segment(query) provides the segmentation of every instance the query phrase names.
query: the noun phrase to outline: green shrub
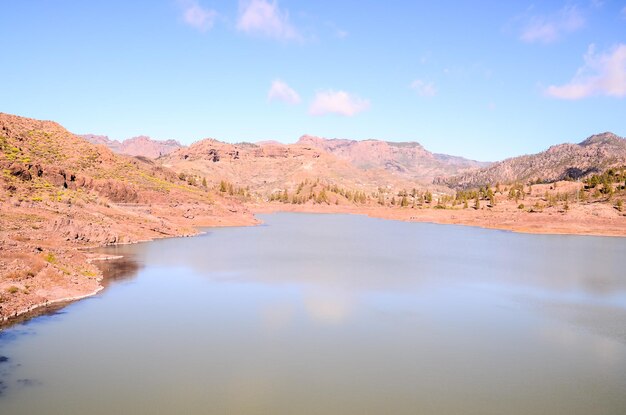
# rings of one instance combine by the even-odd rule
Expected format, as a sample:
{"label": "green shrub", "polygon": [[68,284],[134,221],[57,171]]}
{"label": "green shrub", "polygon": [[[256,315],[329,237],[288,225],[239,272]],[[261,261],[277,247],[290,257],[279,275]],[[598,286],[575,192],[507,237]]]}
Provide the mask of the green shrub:
{"label": "green shrub", "polygon": [[52,264],[56,263],[57,260],[55,254],[51,252],[50,252],[45,255],[44,256],[44,260]]}

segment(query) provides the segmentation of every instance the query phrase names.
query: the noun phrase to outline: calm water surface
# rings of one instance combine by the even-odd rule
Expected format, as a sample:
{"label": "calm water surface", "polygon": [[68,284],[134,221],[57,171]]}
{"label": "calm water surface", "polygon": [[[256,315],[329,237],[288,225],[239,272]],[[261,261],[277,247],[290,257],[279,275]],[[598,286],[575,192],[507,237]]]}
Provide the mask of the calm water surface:
{"label": "calm water surface", "polygon": [[526,235],[467,227],[406,223],[342,215],[274,214],[261,217],[266,225],[247,228],[211,229],[201,237],[173,239],[107,249],[125,258],[113,266],[114,281],[101,295],[74,304],[53,315],[40,317],[0,333],[0,355],[9,359],[0,363],[0,414],[421,414],[626,414],[626,239],[586,237]]}

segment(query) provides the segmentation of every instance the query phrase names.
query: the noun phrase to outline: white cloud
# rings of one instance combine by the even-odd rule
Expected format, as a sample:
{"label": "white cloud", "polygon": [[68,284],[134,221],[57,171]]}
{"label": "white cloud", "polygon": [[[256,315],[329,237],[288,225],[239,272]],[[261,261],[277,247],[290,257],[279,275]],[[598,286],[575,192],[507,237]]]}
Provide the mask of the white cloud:
{"label": "white cloud", "polygon": [[280,9],[276,0],[271,1],[265,0],[240,0],[239,15],[237,23],[237,29],[243,32],[251,34],[258,34],[276,39],[287,40],[297,40],[302,38],[290,21],[288,12]]}
{"label": "white cloud", "polygon": [[218,15],[216,11],[211,9],[202,7],[196,0],[182,0],[178,2],[182,8],[184,22],[190,26],[195,28],[200,31],[205,32],[213,27],[215,20]]}
{"label": "white cloud", "polygon": [[426,82],[422,80],[418,79],[410,83],[410,88],[416,91],[419,96],[426,97],[432,97],[437,94],[437,90],[432,82]]}
{"label": "white cloud", "polygon": [[586,23],[585,18],[581,11],[575,6],[566,6],[551,16],[536,15],[528,18],[520,36],[521,41],[532,43],[537,42],[546,43],[551,43],[557,41],[565,34],[577,31],[583,27]]}
{"label": "white cloud", "polygon": [[578,70],[573,78],[569,83],[559,86],[549,86],[545,91],[547,95],[556,98],[574,100],[596,95],[601,95],[617,97],[626,97],[626,44],[619,44],[607,53],[596,53],[594,45],[590,45],[587,52],[584,56],[585,64]]}
{"label": "white cloud", "polygon": [[347,116],[352,116],[366,110],[371,106],[369,100],[363,99],[343,91],[326,90],[317,93],[309,109],[310,114],[315,115],[322,115],[332,113]]}
{"label": "white cloud", "polygon": [[337,29],[335,33],[337,38],[342,39],[344,39],[348,37],[349,33],[348,31],[340,29]]}
{"label": "white cloud", "polygon": [[268,98],[270,101],[275,100],[282,101],[289,104],[293,105],[301,103],[301,99],[297,92],[281,80],[277,79],[272,82],[270,89],[268,93]]}

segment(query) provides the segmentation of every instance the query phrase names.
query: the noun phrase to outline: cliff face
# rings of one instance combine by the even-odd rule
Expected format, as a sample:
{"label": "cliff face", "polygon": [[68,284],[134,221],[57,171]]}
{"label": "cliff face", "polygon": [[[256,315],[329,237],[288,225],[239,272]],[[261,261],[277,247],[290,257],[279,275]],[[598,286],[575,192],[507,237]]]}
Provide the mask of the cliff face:
{"label": "cliff face", "polygon": [[626,139],[608,132],[594,135],[577,144],[562,144],[553,146],[541,153],[510,158],[496,163],[489,167],[470,171],[449,177],[437,177],[435,183],[456,188],[469,188],[498,183],[526,182],[538,180],[548,182],[565,179],[578,179],[612,168],[620,168],[626,165]]}
{"label": "cliff face", "polygon": [[396,177],[383,169],[376,168],[365,170],[325,150],[303,143],[299,143],[286,145],[274,142],[254,144],[247,143],[231,144],[211,139],[207,139],[196,142],[187,148],[180,149],[160,159],[163,164],[175,170],[206,177],[210,181],[217,182],[225,180],[265,195],[283,189],[293,190],[303,181],[320,181],[356,190],[374,190],[381,186],[391,185],[407,187],[413,185],[410,181],[403,178]]}

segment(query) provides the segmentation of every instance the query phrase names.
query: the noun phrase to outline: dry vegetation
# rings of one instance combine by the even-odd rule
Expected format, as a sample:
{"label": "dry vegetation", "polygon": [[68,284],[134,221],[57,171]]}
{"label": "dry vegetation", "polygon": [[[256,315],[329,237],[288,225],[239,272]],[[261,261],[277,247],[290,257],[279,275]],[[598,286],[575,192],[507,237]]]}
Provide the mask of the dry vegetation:
{"label": "dry vegetation", "polygon": [[90,255],[81,249],[107,244],[131,242],[169,236],[196,234],[196,226],[247,224],[254,223],[253,217],[236,200],[227,200],[217,191],[180,177],[177,173],[147,159],[115,155],[107,148],[91,144],[66,131],[56,123],[0,114],[0,212],[0,319],[8,318],[34,305],[92,293],[100,288],[100,271],[87,261]]}

